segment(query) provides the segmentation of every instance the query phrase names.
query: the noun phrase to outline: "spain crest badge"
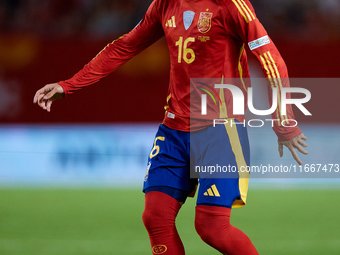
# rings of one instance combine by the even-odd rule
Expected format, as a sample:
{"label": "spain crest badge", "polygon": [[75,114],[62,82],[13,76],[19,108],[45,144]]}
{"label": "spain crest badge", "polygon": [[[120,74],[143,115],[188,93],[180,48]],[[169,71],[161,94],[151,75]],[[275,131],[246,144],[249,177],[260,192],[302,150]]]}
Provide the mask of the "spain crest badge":
{"label": "spain crest badge", "polygon": [[211,22],[213,14],[214,13],[205,12],[201,12],[200,15],[197,26],[198,26],[198,30],[202,33],[207,33],[211,28]]}

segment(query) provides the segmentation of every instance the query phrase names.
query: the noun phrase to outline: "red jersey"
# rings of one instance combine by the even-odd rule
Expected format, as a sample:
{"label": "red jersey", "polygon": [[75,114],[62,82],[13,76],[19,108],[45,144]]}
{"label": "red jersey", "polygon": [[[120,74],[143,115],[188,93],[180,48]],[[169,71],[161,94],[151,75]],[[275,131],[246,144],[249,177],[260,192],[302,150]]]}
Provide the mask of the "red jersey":
{"label": "red jersey", "polygon": [[[282,86],[289,86],[289,82],[282,82],[281,78],[288,78],[287,68],[280,54],[256,16],[252,6],[248,0],[154,0],[142,20],[132,31],[109,44],[91,61],[71,79],[59,82],[66,94],[70,94],[74,91],[98,81],[103,77],[107,75],[162,37],[166,37],[171,59],[170,81],[165,111],[164,124],[173,129],[184,131],[199,129],[200,125],[193,127],[190,121],[190,78],[220,78],[223,83],[223,78],[250,78],[245,47],[249,47],[261,64],[264,72],[264,76],[269,79],[269,90],[277,86],[279,93]],[[278,106],[272,117],[280,120],[273,122],[275,131],[280,140],[287,140],[299,135],[302,131],[297,127],[285,127],[281,124],[284,119],[294,119],[293,112],[288,104],[286,116],[281,116]],[[220,113],[224,112],[222,118],[235,118],[242,122],[245,116],[233,116],[232,111],[232,94],[224,88],[221,105],[227,109],[219,108]],[[243,81],[239,88],[245,93],[249,84]],[[202,122],[201,129],[207,123]]]}

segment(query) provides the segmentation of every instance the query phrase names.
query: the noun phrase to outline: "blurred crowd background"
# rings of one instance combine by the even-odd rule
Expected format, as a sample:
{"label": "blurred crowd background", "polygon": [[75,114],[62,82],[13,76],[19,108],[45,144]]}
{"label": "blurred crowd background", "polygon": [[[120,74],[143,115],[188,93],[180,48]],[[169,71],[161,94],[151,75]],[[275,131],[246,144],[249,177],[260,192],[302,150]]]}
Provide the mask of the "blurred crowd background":
{"label": "blurred crowd background", "polygon": [[14,31],[34,33],[44,35],[66,36],[75,35],[80,33],[95,36],[108,36],[114,34],[125,33],[136,25],[151,2],[150,0],[143,1],[137,0],[43,0],[0,0],[0,19],[1,31]]}
{"label": "blurred crowd background", "polygon": [[[100,81],[98,86],[91,86],[60,102],[56,103],[51,114],[46,114],[31,102],[36,90],[47,83],[55,82],[69,78],[79,70],[110,42],[135,27],[142,18],[152,0],[0,0],[0,123],[101,123],[124,122],[158,122],[163,118],[164,112],[163,107],[165,102],[169,78],[169,56],[166,41],[163,39],[121,67],[108,77]],[[339,77],[340,55],[340,0],[251,0],[258,17],[268,31],[286,62],[291,77],[309,78],[322,77]],[[339,122],[332,114],[323,114],[318,104],[311,104],[314,120],[328,122]],[[323,90],[328,102],[338,102],[337,96],[340,92],[337,86],[334,94]],[[257,64],[249,51],[250,64],[251,68]],[[103,112],[109,102],[112,110]],[[320,97],[322,93],[316,85],[315,89]],[[137,115],[135,106],[140,106]],[[256,73],[263,77],[261,70]],[[335,104],[333,109],[340,109]],[[312,90],[311,84],[308,89]]]}
{"label": "blurred crowd background", "polygon": [[[0,32],[11,32],[15,31],[33,33],[41,35],[56,36],[68,36],[82,34],[90,35],[94,37],[110,36],[127,32],[137,24],[152,0],[35,0],[0,0]],[[255,9],[259,18],[272,36],[290,36],[294,39],[309,40],[309,39],[320,40],[330,40],[339,39],[340,35],[340,0],[252,0],[251,2]]]}

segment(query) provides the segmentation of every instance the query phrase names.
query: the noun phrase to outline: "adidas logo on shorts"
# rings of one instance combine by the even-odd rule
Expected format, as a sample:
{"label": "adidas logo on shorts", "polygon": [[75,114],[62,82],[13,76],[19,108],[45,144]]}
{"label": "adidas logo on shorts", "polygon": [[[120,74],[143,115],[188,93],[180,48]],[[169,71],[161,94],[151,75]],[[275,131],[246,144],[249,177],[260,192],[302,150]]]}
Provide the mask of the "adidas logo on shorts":
{"label": "adidas logo on shorts", "polygon": [[220,195],[217,189],[216,185],[212,185],[211,188],[208,189],[204,194],[204,196],[219,197],[220,197]]}

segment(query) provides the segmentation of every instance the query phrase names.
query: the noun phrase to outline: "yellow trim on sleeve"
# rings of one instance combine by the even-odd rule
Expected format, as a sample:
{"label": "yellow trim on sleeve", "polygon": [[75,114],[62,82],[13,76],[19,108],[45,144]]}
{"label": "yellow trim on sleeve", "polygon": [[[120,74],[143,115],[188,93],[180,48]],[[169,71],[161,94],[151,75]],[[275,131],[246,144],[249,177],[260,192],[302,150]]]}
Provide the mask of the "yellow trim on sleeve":
{"label": "yellow trim on sleeve", "polygon": [[274,86],[274,85],[271,74],[268,68],[265,60],[261,54],[260,57],[260,58],[267,73],[269,79],[272,86]]}
{"label": "yellow trim on sleeve", "polygon": [[269,59],[269,58],[266,53],[263,54],[267,62],[273,76],[275,85],[277,86],[274,86],[278,88],[277,92],[278,98],[278,103],[277,101],[278,106],[276,111],[279,118],[281,124],[282,118],[282,117],[280,113],[281,111],[281,100],[280,93],[281,89],[279,85],[278,80],[277,74],[274,70],[273,66],[275,65],[276,67],[275,61],[273,64]]}
{"label": "yellow trim on sleeve", "polygon": [[[270,52],[268,51],[267,53],[274,66],[277,76],[280,88],[280,92],[282,88],[283,87],[282,82],[279,71],[278,70],[277,66]],[[279,105],[281,108],[281,96],[279,92],[278,91]],[[289,124],[289,123],[288,119],[286,115],[283,116],[287,124]],[[280,110],[281,112],[281,109]]]}
{"label": "yellow trim on sleeve", "polygon": [[[260,57],[260,58],[267,73],[269,80],[271,84],[271,87],[274,88],[274,82],[272,78],[272,75],[268,68],[265,60],[261,54]],[[276,111],[277,117],[277,119],[280,120],[280,119],[279,113],[280,112]],[[278,122],[279,127],[280,125],[281,127],[281,125],[280,121],[279,120]]]}
{"label": "yellow trim on sleeve", "polygon": [[273,66],[266,53],[263,54],[268,65],[270,71],[273,78],[273,80],[277,88],[279,85],[277,80],[277,76],[274,70]]}
{"label": "yellow trim on sleeve", "polygon": [[[244,1],[245,0],[238,0],[242,2],[246,9],[247,9],[253,20],[257,19],[256,18],[255,16],[248,6]],[[251,19],[250,20],[251,22]]]}
{"label": "yellow trim on sleeve", "polygon": [[289,122],[286,115],[281,115],[281,92],[280,94],[282,87],[282,81],[276,64],[269,51],[266,53],[264,53],[264,55],[267,61],[271,68],[274,78],[275,83],[278,88],[279,88],[277,94],[278,92],[278,107],[280,119],[281,121],[285,120],[288,125],[289,123]]}
{"label": "yellow trim on sleeve", "polygon": [[256,19],[256,17],[249,7],[244,1],[245,0],[232,0],[232,1],[235,5],[238,10],[245,20],[247,24],[248,23]]}
{"label": "yellow trim on sleeve", "polygon": [[237,0],[232,0],[232,1],[235,5],[239,11],[241,15],[242,15],[246,22],[247,23],[249,23],[249,21],[247,17],[244,13],[239,5],[238,6]]}
{"label": "yellow trim on sleeve", "polygon": [[[280,79],[280,75],[276,64],[273,58],[272,57],[271,53],[270,52],[269,50],[267,53],[269,57],[273,64],[274,64],[278,79],[279,77]],[[282,83],[281,86],[282,88]],[[281,84],[281,81],[280,82]]]}

